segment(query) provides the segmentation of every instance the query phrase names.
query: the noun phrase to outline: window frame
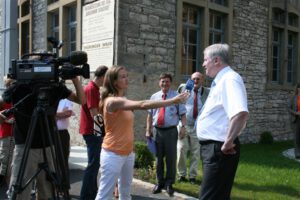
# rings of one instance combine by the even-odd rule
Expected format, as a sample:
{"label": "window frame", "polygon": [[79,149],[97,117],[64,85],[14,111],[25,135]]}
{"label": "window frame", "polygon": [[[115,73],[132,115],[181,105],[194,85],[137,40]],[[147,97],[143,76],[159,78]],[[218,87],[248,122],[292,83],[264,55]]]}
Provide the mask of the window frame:
{"label": "window frame", "polygon": [[177,43],[176,50],[176,64],[175,79],[181,82],[185,81],[189,78],[191,74],[181,74],[182,54],[182,33],[183,25],[182,18],[183,8],[184,4],[188,4],[192,6],[196,6],[201,11],[200,15],[201,17],[200,21],[201,27],[199,31],[199,43],[197,49],[197,56],[200,60],[196,62],[199,63],[199,68],[196,64],[196,69],[200,71],[204,69],[200,66],[202,66],[203,60],[203,51],[205,47],[209,45],[209,37],[210,33],[209,22],[210,12],[213,11],[224,14],[226,17],[224,24],[224,28],[225,32],[224,35],[224,41],[230,45],[231,45],[232,41],[232,35],[233,13],[233,1],[224,1],[228,4],[225,6],[215,3],[210,0],[177,0],[177,26],[176,45]]}
{"label": "window frame", "polygon": [[[82,5],[82,1],[80,0],[69,0],[67,1],[49,1],[47,6],[48,18],[47,26],[48,28],[47,33],[48,31],[48,35],[51,34],[51,21],[50,17],[52,13],[58,10],[59,16],[59,38],[56,39],[58,39],[64,42],[64,43],[63,47],[59,50],[58,55],[59,56],[66,56],[70,54],[71,44],[69,39],[70,39],[71,34],[70,29],[74,28],[75,27],[76,36],[76,40],[71,43],[75,43],[76,49],[74,50],[78,50],[81,49],[81,25]],[[76,23],[75,21],[70,23],[70,8],[72,8],[75,7],[76,13]]]}
{"label": "window frame", "polygon": [[[284,1],[270,1],[269,8],[269,28],[268,51],[267,80],[267,84],[266,88],[269,89],[289,90],[293,88],[296,83],[300,81],[300,54],[299,50],[300,46],[299,39],[300,35],[299,23],[300,15],[300,11],[299,6],[288,3],[284,5]],[[273,36],[274,30],[282,30],[282,33],[280,45],[281,50],[278,56],[280,69],[278,76],[278,81],[273,80],[274,61],[273,56],[274,55],[273,48],[274,43]],[[280,16],[284,18],[282,20],[275,20],[274,13],[278,13],[280,11],[284,13]],[[293,45],[289,44],[289,36],[292,32],[293,36],[293,41],[294,39]],[[293,59],[291,62],[289,53],[290,48],[294,48],[293,49],[292,57]],[[290,22],[291,15],[293,18],[293,23]],[[288,65],[292,62],[292,68]]]}

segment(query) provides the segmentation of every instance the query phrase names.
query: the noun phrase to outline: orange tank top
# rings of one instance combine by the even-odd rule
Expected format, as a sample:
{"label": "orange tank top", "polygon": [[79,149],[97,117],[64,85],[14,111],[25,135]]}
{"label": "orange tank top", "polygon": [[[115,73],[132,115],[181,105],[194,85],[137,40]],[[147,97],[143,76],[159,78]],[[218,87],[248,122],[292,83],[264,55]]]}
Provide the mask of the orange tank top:
{"label": "orange tank top", "polygon": [[105,128],[106,134],[103,141],[102,148],[113,152],[120,155],[128,155],[133,151],[134,137],[133,127],[134,119],[134,115],[132,111],[129,111],[119,110],[115,112],[107,112],[106,109],[106,105],[103,110],[104,110],[104,118]]}

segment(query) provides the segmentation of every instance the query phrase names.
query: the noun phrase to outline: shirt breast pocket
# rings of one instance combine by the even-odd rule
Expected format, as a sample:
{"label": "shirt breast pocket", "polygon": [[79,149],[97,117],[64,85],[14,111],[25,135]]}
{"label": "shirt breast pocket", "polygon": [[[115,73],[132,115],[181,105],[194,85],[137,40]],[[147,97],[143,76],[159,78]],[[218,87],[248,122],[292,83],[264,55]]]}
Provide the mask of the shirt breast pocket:
{"label": "shirt breast pocket", "polygon": [[167,109],[167,114],[171,117],[177,114],[177,110],[176,106],[168,106]]}

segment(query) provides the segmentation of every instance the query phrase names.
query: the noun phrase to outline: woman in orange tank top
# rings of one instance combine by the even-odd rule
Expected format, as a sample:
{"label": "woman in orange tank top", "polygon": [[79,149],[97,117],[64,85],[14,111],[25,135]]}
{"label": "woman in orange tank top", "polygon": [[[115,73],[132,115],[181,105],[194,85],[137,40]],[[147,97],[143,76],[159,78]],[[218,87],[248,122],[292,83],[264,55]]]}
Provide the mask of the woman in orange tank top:
{"label": "woman in orange tank top", "polygon": [[133,129],[134,117],[133,110],[144,110],[154,108],[169,106],[169,105],[183,103],[188,97],[189,93],[183,93],[171,99],[155,101],[151,100],[146,100],[136,101],[130,100],[125,97],[125,93],[128,87],[128,74],[125,68],[121,66],[112,66],[106,73],[104,80],[103,90],[101,93],[101,100],[99,106],[100,111],[104,117],[105,131],[106,132],[102,146],[100,161],[100,184],[96,200],[112,199],[114,187],[118,179],[118,181],[120,200],[126,200],[131,199],[130,193],[132,180],[135,155],[133,150],[134,142],[134,134]]}

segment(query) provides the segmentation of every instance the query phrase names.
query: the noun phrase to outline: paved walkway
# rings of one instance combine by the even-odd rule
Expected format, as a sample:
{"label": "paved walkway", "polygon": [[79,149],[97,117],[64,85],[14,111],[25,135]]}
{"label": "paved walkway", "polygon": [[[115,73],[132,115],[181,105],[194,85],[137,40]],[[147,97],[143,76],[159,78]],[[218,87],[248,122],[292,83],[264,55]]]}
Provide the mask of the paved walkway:
{"label": "paved walkway", "polygon": [[[69,159],[70,171],[70,179],[71,185],[70,196],[72,200],[79,200],[80,192],[82,181],[83,171],[87,163],[86,154],[86,147],[73,146],[71,149],[70,160]],[[153,184],[141,181],[142,180],[133,179],[132,190],[132,200],[164,200],[168,199],[185,200],[195,200],[197,199],[180,193],[175,192],[174,197],[170,198],[165,191],[159,194],[152,194],[152,189],[154,186]],[[295,159],[294,154],[294,149],[289,149],[281,153],[285,156],[296,161],[300,162],[300,159]],[[0,200],[6,200],[6,196],[5,193],[7,189],[7,186],[2,186],[0,189]]]}
{"label": "paved walkway", "polygon": [[[153,184],[142,181],[137,179],[133,179],[132,190],[132,199],[135,200],[149,200],[166,199],[187,200],[196,200],[196,198],[188,196],[187,195],[175,192],[173,197],[171,199],[165,191],[159,194],[152,194],[152,190],[154,186]],[[71,171],[76,170],[83,170],[87,164],[86,147],[74,146],[71,149],[69,164]],[[77,196],[78,191],[80,191],[79,185],[71,181],[71,189],[70,194],[72,195],[72,199],[74,198],[73,197]]]}

